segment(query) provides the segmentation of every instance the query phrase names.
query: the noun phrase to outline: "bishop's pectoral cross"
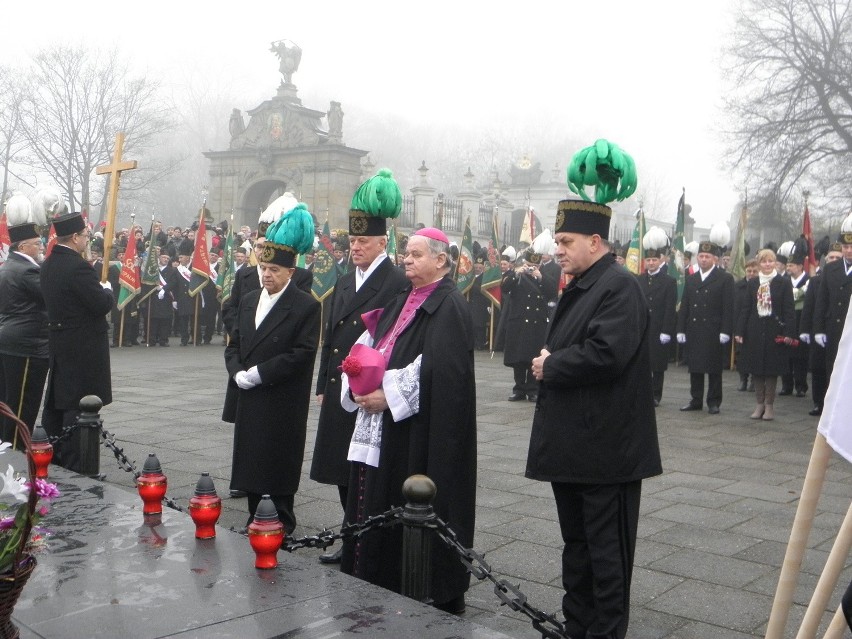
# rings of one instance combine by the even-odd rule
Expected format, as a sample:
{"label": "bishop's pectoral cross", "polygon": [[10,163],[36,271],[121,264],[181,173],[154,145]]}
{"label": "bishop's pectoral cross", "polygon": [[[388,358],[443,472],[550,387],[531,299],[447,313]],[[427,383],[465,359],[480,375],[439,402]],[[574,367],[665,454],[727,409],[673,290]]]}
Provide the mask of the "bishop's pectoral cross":
{"label": "bishop's pectoral cross", "polygon": [[[107,210],[107,224],[104,241],[103,263],[101,277],[102,282],[106,281],[110,262],[109,258],[114,237],[115,221],[116,216],[119,185],[121,172],[137,168],[136,160],[122,161],[122,155],[124,140],[124,132],[118,132],[116,136],[114,156],[111,164],[100,166],[96,168],[97,175],[110,174],[110,179]],[[129,241],[133,241],[132,229]]]}

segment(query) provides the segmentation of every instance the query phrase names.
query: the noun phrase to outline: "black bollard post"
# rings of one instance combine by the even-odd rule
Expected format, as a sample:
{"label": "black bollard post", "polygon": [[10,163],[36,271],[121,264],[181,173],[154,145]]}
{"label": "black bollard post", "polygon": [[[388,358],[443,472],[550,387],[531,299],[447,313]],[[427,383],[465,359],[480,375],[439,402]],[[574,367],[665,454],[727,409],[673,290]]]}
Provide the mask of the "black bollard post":
{"label": "black bollard post", "polygon": [[430,585],[431,581],[431,561],[432,531],[425,526],[436,519],[432,504],[436,491],[436,486],[430,478],[424,475],[413,475],[404,482],[402,490],[407,502],[403,510],[402,519],[403,526],[401,592],[405,596],[426,603],[431,603]]}
{"label": "black bollard post", "polygon": [[92,477],[100,476],[100,441],[102,422],[99,412],[103,405],[99,397],[92,395],[87,395],[80,400],[79,407],[81,412],[77,419],[77,426],[79,430],[80,458],[79,473]]}

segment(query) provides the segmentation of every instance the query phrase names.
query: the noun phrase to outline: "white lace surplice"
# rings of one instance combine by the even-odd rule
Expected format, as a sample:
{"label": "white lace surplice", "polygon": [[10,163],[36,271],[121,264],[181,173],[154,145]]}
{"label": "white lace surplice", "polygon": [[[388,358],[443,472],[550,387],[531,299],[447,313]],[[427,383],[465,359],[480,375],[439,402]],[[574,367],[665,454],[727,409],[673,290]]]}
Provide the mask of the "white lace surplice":
{"label": "white lace surplice", "polygon": [[[341,406],[349,412],[357,411],[355,426],[347,457],[349,461],[361,462],[377,468],[379,463],[383,417],[383,413],[369,414],[349,398],[349,377],[342,372],[341,397]],[[386,399],[394,421],[400,421],[419,412],[419,384],[421,361],[422,355],[418,356],[412,363],[401,369],[392,369],[385,371],[382,384]],[[373,340],[366,330],[356,342],[372,346]]]}

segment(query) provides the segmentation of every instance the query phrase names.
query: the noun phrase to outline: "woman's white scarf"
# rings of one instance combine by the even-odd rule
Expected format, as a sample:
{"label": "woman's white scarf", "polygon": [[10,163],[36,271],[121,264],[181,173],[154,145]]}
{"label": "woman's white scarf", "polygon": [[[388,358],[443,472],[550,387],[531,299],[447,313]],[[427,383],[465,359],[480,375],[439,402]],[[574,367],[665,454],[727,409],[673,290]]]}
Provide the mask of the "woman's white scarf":
{"label": "woman's white scarf", "polygon": [[759,275],[759,286],[757,292],[757,311],[759,317],[769,317],[772,313],[772,304],[770,288],[770,282],[778,275],[775,273],[768,275],[761,273]]}

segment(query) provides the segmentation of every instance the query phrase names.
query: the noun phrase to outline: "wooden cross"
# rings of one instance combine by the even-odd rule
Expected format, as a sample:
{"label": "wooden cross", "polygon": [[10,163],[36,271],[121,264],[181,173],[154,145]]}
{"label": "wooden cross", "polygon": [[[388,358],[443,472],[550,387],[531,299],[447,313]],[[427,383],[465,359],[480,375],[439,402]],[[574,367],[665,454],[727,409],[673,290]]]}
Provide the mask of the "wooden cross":
{"label": "wooden cross", "polygon": [[[111,164],[96,167],[97,175],[110,174],[110,180],[107,210],[107,225],[104,240],[104,249],[101,281],[106,282],[109,265],[109,258],[113,242],[120,176],[121,172],[137,168],[137,162],[133,160],[122,162],[122,155],[124,140],[124,133],[119,131],[116,135],[114,158]],[[133,241],[132,234],[128,241]]]}

